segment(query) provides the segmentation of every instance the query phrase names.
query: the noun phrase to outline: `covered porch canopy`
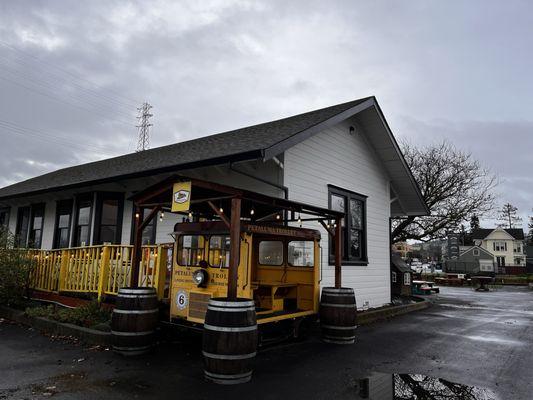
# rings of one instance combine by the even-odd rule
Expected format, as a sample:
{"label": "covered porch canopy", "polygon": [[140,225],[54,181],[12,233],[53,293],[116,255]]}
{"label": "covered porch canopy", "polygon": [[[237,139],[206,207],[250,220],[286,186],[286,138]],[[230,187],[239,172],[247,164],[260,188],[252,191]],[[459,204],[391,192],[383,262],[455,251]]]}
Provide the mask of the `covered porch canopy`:
{"label": "covered porch canopy", "polygon": [[[173,175],[150,187],[130,197],[134,204],[135,211],[134,230],[134,248],[132,262],[132,282],[134,286],[138,282],[139,264],[141,257],[142,233],[144,229],[159,212],[172,212],[173,190],[175,183],[184,182],[191,182],[190,199],[189,209],[178,213],[185,215],[192,221],[202,218],[209,220],[220,220],[224,222],[230,231],[230,255],[228,277],[228,298],[233,299],[237,298],[237,285],[240,242],[241,221],[256,224],[278,225],[290,222],[319,221],[335,242],[335,286],[341,288],[341,250],[342,237],[341,220],[345,215],[341,212],[280,198],[270,196],[242,189],[178,175]],[[150,211],[146,217],[141,221],[145,209]]]}

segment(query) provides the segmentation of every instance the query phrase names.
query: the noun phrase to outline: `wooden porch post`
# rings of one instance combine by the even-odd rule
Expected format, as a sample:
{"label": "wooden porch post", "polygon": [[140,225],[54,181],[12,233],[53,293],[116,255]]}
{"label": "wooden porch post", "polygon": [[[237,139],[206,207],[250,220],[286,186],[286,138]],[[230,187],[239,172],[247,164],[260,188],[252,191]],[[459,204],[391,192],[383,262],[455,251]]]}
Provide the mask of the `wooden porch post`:
{"label": "wooden porch post", "polygon": [[334,241],[335,240],[335,288],[341,288],[342,284],[341,279],[342,271],[342,227],[341,225],[342,219],[337,217],[336,221]]}
{"label": "wooden porch post", "polygon": [[135,206],[134,223],[134,238],[132,258],[131,265],[132,270],[130,286],[134,288],[138,287],[139,273],[139,264],[142,257],[142,233],[141,224],[142,210],[139,206]]}
{"label": "wooden porch post", "polygon": [[229,300],[234,300],[237,298],[238,278],[238,269],[240,257],[240,227],[241,205],[241,198],[236,197],[232,198],[231,207],[230,234],[230,253],[228,277],[228,285],[227,296]]}

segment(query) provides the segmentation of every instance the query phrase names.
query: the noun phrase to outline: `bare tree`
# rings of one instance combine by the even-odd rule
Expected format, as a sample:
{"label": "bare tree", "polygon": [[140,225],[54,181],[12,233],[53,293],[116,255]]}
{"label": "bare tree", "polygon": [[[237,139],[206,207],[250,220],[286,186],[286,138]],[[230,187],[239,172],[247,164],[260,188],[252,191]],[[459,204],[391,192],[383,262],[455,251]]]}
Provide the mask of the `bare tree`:
{"label": "bare tree", "polygon": [[533,216],[529,216],[528,228],[529,230],[528,234],[528,238],[527,240],[529,245],[533,246]]}
{"label": "bare tree", "polygon": [[500,227],[512,229],[522,225],[522,218],[517,214],[518,208],[514,206],[509,203],[505,203],[499,212],[498,220],[503,222],[499,225]]}
{"label": "bare tree", "polygon": [[406,160],[412,171],[414,176],[418,183],[425,201],[431,211],[431,215],[420,217],[411,216],[393,220],[392,231],[392,243],[410,239],[428,241],[437,238],[445,238],[447,230],[454,230],[474,215],[478,217],[482,216],[493,209],[494,201],[493,190],[496,184],[496,178],[489,170],[485,168],[467,152],[458,149],[451,143],[444,141],[437,144],[418,148],[407,142],[402,142],[402,149]]}

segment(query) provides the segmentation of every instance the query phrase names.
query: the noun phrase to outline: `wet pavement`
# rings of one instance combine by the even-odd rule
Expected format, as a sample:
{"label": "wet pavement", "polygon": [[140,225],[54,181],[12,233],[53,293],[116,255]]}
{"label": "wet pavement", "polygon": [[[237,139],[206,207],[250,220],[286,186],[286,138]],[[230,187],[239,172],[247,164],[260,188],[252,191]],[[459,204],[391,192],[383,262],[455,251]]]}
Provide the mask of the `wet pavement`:
{"label": "wet pavement", "polygon": [[[160,345],[154,354],[135,359],[125,359],[106,350],[86,347],[61,339],[53,340],[33,330],[3,321],[0,326],[0,399],[48,398],[69,399],[128,399],[137,398],[208,399],[212,398],[267,399],[291,398],[322,399],[409,399],[416,391],[421,399],[533,399],[533,292],[525,288],[504,288],[488,293],[474,291],[468,288],[445,288],[439,294],[430,296],[434,303],[430,308],[382,322],[358,328],[358,342],[351,346],[338,346],[323,344],[316,337],[300,343],[287,343],[262,350],[258,355],[252,383],[229,387],[223,387],[203,381],[199,341],[189,337],[176,337],[173,342]],[[438,388],[459,390],[458,395],[451,397],[450,393],[439,394]],[[433,397],[422,397],[424,390],[437,391]]]}

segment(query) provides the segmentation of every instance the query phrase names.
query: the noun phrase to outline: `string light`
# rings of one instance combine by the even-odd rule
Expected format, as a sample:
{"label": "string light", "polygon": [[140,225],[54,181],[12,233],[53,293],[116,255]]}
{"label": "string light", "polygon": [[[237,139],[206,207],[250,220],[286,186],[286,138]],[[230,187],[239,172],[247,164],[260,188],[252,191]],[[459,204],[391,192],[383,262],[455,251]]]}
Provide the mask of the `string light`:
{"label": "string light", "polygon": [[140,215],[137,211],[135,214],[135,218],[137,218],[137,220],[140,216]]}
{"label": "string light", "polygon": [[302,221],[300,213],[298,215],[298,222],[301,229],[302,226]]}
{"label": "string light", "polygon": [[277,221],[278,220],[282,217],[278,214],[276,216]]}
{"label": "string light", "polygon": [[193,213],[190,211],[188,215],[188,216],[191,220],[193,216]]}
{"label": "string light", "polygon": [[255,211],[253,207],[252,207],[250,211],[250,215],[252,215],[252,217],[255,213]]}
{"label": "string light", "polygon": [[165,217],[164,216],[164,211],[161,211],[161,218]]}
{"label": "string light", "polygon": [[222,206],[220,206],[219,211],[221,213],[225,212],[224,211]]}

